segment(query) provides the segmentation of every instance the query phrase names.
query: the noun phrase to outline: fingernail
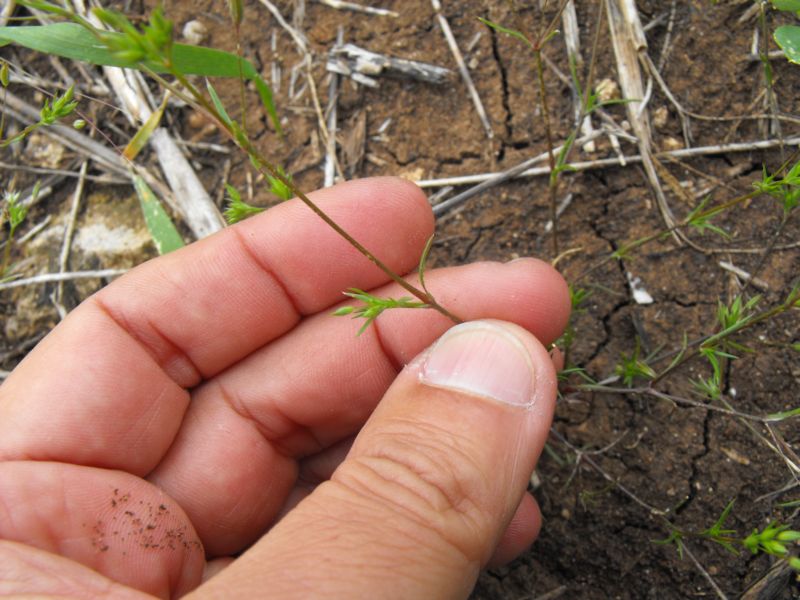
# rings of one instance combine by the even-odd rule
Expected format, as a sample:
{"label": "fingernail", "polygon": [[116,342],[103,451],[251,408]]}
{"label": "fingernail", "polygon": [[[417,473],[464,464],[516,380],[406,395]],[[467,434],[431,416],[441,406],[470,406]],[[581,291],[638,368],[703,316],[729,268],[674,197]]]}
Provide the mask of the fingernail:
{"label": "fingernail", "polygon": [[486,322],[470,322],[454,326],[438,340],[428,352],[420,369],[420,381],[428,385],[465,392],[513,405],[525,406],[532,404],[534,388],[534,367],[528,350],[514,334],[501,326]]}

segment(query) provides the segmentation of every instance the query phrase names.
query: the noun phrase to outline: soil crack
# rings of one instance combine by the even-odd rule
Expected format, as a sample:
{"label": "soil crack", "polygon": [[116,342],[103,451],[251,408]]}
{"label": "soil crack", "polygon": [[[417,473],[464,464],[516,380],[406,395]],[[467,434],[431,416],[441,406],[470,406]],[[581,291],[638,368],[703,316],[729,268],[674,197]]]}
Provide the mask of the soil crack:
{"label": "soil crack", "polygon": [[507,71],[500,54],[497,33],[493,30],[490,31],[491,38],[492,54],[494,59],[497,64],[501,82],[501,100],[505,115],[503,124],[504,130],[504,136],[501,137],[502,144],[498,152],[497,160],[502,161],[505,155],[506,145],[506,140],[512,140],[512,113],[509,98],[509,88]]}

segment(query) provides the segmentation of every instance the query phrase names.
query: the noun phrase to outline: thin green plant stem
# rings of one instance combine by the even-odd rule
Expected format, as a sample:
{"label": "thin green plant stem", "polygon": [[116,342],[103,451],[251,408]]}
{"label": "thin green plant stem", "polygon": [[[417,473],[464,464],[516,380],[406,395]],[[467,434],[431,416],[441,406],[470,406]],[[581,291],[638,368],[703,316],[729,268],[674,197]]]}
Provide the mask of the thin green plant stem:
{"label": "thin green plant stem", "polygon": [[649,386],[635,387],[622,387],[598,384],[583,383],[572,386],[573,390],[598,393],[647,396],[677,404],[723,414],[741,419],[746,422],[775,423],[786,419],[782,417],[771,415],[758,415],[746,413],[736,410],[728,403],[724,402],[723,407],[662,392],[652,387],[652,382]]}
{"label": "thin green plant stem", "polygon": [[551,221],[553,225],[552,237],[553,251],[553,256],[557,257],[559,253],[557,217],[557,198],[558,174],[556,170],[556,166],[550,119],[544,76],[544,68],[540,48],[534,50],[536,61],[536,67],[539,90],[540,104],[544,121],[550,173],[548,188],[550,205]]}
{"label": "thin green plant stem", "polygon": [[248,129],[246,116],[247,112],[245,83],[242,61],[243,57],[241,45],[241,19],[234,19],[234,34],[236,46],[236,52],[239,59],[239,89],[242,130],[247,134]]}
{"label": "thin green plant stem", "polygon": [[[785,301],[772,308],[742,320],[734,325],[716,333],[704,337],[687,344],[683,351],[683,355],[666,369],[652,379],[651,385],[655,385],[659,381],[694,357],[699,355],[697,348],[709,347],[757,324],[773,318],[794,308],[800,297],[800,288],[795,287]],[[656,362],[668,357],[667,355],[655,358],[652,362]]]}
{"label": "thin green plant stem", "polygon": [[[690,224],[688,218],[670,227],[628,243],[614,253],[605,256],[596,263],[578,275],[572,282],[577,283],[613,259],[654,241],[660,239],[676,230],[686,227]],[[698,219],[710,217],[720,213],[738,204],[745,202],[758,196],[762,193],[756,190],[743,195],[739,196],[720,205],[701,212],[693,216]]]}
{"label": "thin green plant stem", "polygon": [[[772,67],[769,57],[769,40],[770,38],[765,7],[766,2],[759,2],[759,24],[761,28],[761,35],[762,49],[759,56],[762,63],[765,82],[768,110],[771,117],[771,122],[777,130],[779,140],[782,140],[782,135],[780,121],[775,118],[777,111],[777,99],[775,95],[773,74]],[[780,151],[783,155],[784,149],[781,141]],[[769,124],[768,129],[773,127]]]}
{"label": "thin green plant stem", "polygon": [[[440,304],[431,294],[414,286],[395,272],[331,218],[298,187],[292,179],[288,178],[258,152],[244,133],[233,131],[231,127],[219,114],[216,109],[193,84],[168,64],[169,71],[183,87],[188,90],[192,97],[217,123],[229,136],[251,159],[254,165],[262,175],[270,175],[286,186],[300,200],[339,235],[396,283],[431,308],[439,312],[457,324],[464,321]],[[162,78],[158,78],[162,84],[172,91],[176,88]]]}
{"label": "thin green plant stem", "polygon": [[562,1],[555,15],[544,29],[534,45],[534,48],[540,50],[553,31],[556,31],[556,26],[564,11],[569,0],[562,0]]}
{"label": "thin green plant stem", "polygon": [[795,211],[784,213],[778,226],[769,243],[760,257],[758,262],[755,267],[751,272],[751,277],[745,280],[745,282],[740,293],[744,294],[752,284],[752,282],[756,279],[766,263],[767,259],[774,249],[782,233],[791,217]]}
{"label": "thin green plant stem", "polygon": [[[671,227],[628,243],[614,253],[606,256],[596,263],[581,273],[574,279],[573,284],[578,282],[611,260],[617,255],[621,255],[633,250],[673,232],[677,229],[687,227],[691,221],[687,218]],[[694,220],[709,218],[725,211],[737,205],[750,200],[762,194],[760,190],[754,190],[745,194],[738,196],[719,205],[700,212],[693,216]],[[779,175],[786,171],[789,167],[800,154],[799,149],[783,162],[775,172],[775,175]]]}
{"label": "thin green plant stem", "polygon": [[11,247],[13,242],[13,232],[10,232],[8,237],[5,243],[5,247],[3,252],[2,263],[0,263],[0,280],[4,279],[10,262],[11,251]]}

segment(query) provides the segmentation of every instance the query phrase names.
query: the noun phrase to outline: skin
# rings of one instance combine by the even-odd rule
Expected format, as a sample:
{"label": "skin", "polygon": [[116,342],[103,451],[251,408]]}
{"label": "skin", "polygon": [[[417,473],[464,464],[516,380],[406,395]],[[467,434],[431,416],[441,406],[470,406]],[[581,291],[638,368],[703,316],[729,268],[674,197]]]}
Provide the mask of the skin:
{"label": "skin", "polygon": [[[532,259],[431,270],[425,280],[438,301],[466,320],[495,319],[527,349],[536,374],[534,409],[528,410],[421,383],[415,358],[453,325],[440,314],[425,310],[388,311],[357,338],[358,321],[330,316],[349,286],[399,298],[403,292],[302,205],[291,200],[202,241],[138,267],[81,304],[35,348],[0,387],[0,594],[128,598],[146,596],[250,597],[268,592],[273,597],[465,597],[483,566],[508,562],[534,542],[541,520],[538,506],[524,488],[547,436],[555,394],[555,365],[543,346],[558,337],[570,313],[566,283],[548,264]],[[428,202],[416,186],[393,178],[350,182],[314,194],[314,199],[341,225],[400,274],[412,272],[434,225]]]}

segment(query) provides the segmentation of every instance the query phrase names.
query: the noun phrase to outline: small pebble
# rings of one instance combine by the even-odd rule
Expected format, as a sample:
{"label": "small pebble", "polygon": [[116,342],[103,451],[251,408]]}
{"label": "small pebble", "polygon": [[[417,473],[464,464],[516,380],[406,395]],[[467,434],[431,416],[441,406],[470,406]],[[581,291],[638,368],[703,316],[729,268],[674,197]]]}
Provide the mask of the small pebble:
{"label": "small pebble", "polygon": [[208,37],[208,28],[199,20],[195,19],[187,22],[184,26],[182,32],[183,37],[189,44],[199,45]]}
{"label": "small pebble", "polygon": [[664,128],[667,123],[669,115],[669,112],[666,106],[660,106],[653,112],[652,121],[653,126],[658,129]]}
{"label": "small pebble", "polygon": [[671,136],[665,138],[662,143],[663,148],[667,151],[673,151],[681,149],[684,147],[682,142],[676,138]]}
{"label": "small pebble", "polygon": [[606,102],[620,98],[620,91],[619,86],[615,80],[610,78],[605,78],[598,82],[596,86],[596,91],[598,98],[601,102]]}

